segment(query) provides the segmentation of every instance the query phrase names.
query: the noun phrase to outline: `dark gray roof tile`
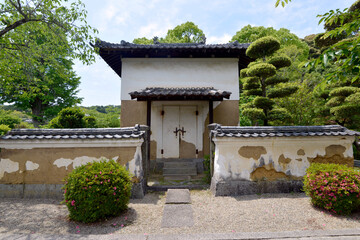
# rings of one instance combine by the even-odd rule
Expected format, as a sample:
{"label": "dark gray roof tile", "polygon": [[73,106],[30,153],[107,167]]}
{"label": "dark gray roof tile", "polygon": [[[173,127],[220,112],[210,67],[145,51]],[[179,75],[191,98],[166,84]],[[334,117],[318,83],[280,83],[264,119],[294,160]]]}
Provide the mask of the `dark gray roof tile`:
{"label": "dark gray roof tile", "polygon": [[136,99],[141,101],[150,100],[223,100],[223,98],[229,99],[232,92],[215,89],[212,87],[194,87],[190,88],[176,87],[172,88],[154,87],[149,87],[139,91],[134,91],[129,93],[132,99]]}
{"label": "dark gray roof tile", "polygon": [[14,129],[9,132],[5,135],[0,138],[0,140],[31,140],[35,139],[42,140],[47,140],[52,139],[57,140],[64,139],[62,140],[71,139],[105,139],[120,139],[124,137],[127,138],[143,138],[147,127],[145,126],[136,125],[135,127],[113,128],[86,129],[85,128],[79,129]]}
{"label": "dark gray roof tile", "polygon": [[253,127],[224,126],[213,124],[208,126],[209,127],[213,136],[220,137],[246,137],[244,138],[251,137],[288,137],[295,136],[293,137],[302,136],[360,136],[360,132],[353,131],[346,128],[338,125],[316,126],[279,126],[265,127],[261,126]]}

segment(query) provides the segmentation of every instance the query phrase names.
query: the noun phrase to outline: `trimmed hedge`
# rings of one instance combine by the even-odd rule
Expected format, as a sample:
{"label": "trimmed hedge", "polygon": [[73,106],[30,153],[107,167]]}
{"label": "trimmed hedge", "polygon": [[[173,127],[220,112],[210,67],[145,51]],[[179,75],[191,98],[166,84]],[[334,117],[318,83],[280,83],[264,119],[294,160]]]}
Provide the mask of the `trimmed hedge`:
{"label": "trimmed hedge", "polygon": [[330,113],[334,115],[339,118],[347,118],[348,116],[352,116],[360,114],[360,105],[356,103],[354,104],[349,104],[337,106],[330,109]]}
{"label": "trimmed hedge", "polygon": [[290,86],[286,87],[277,89],[273,89],[269,92],[268,97],[273,98],[280,98],[288,96],[294,93],[298,90],[298,87],[296,86]]}
{"label": "trimmed hedge", "polygon": [[291,116],[287,109],[283,108],[274,108],[276,109],[272,109],[269,113],[269,120],[274,121],[278,120],[279,121],[283,121],[290,120],[291,118]]}
{"label": "trimmed hedge", "polygon": [[64,201],[69,211],[69,217],[73,220],[86,223],[93,222],[113,216],[118,216],[126,209],[130,198],[132,184],[129,172],[122,166],[112,160],[103,159],[99,162],[92,162],[74,169],[65,179],[64,192]]}
{"label": "trimmed hedge", "polygon": [[240,77],[243,78],[248,77],[247,70],[248,72],[248,68],[243,68],[245,69],[241,69],[240,72]]}
{"label": "trimmed hedge", "polygon": [[268,62],[268,63],[273,65],[278,69],[285,67],[287,67],[291,66],[292,63],[290,58],[286,56],[278,56],[271,58]]}
{"label": "trimmed hedge", "polygon": [[304,179],[304,191],[311,199],[312,204],[316,206],[330,211],[334,213],[347,215],[354,211],[359,209],[360,205],[360,171],[343,165],[333,164],[327,164],[313,163],[307,170]]}
{"label": "trimmed hedge", "polygon": [[265,119],[265,115],[263,109],[255,108],[247,108],[243,109],[242,113],[245,117],[246,116],[253,121],[259,120],[261,119]]}
{"label": "trimmed hedge", "polygon": [[343,103],[345,99],[345,97],[343,96],[334,96],[336,97],[332,97],[325,105],[329,107],[334,107],[339,105]]}
{"label": "trimmed hedge", "polygon": [[255,41],[248,47],[245,54],[251,58],[256,59],[271,55],[275,52],[280,49],[280,42],[275,38],[271,36],[267,36],[259,39]]}
{"label": "trimmed hedge", "polygon": [[276,74],[276,67],[270,64],[266,63],[260,63],[253,66],[248,69],[247,73],[249,76],[265,78],[273,76]]}
{"label": "trimmed hedge", "polygon": [[271,77],[270,77],[265,80],[266,85],[275,85],[281,83],[285,83],[289,81],[289,78],[281,76],[276,76],[278,75]]}
{"label": "trimmed hedge", "polygon": [[257,96],[253,101],[254,105],[258,108],[265,109],[272,109],[272,108],[275,103],[275,102],[268,98],[267,97]]}
{"label": "trimmed hedge", "polygon": [[246,90],[242,93],[246,96],[261,96],[262,94],[262,90],[260,89],[252,89],[248,90]]}
{"label": "trimmed hedge", "polygon": [[331,91],[329,95],[332,97],[335,96],[342,96],[346,97],[358,92],[360,92],[360,88],[347,86],[345,87],[340,87],[335,89]]}
{"label": "trimmed hedge", "polygon": [[259,78],[255,77],[246,77],[248,78],[244,78],[243,81],[244,82],[243,89],[246,90],[256,89],[260,88],[260,83]]}

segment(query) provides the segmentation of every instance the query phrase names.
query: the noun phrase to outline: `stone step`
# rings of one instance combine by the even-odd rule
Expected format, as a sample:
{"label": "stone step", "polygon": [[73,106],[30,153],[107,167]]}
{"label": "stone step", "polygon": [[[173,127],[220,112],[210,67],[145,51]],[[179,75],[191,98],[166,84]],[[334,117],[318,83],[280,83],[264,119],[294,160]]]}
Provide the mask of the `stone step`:
{"label": "stone step", "polygon": [[360,167],[360,160],[354,160],[354,167]]}
{"label": "stone step", "polygon": [[195,168],[196,170],[196,163],[192,162],[164,162],[164,168]]}
{"label": "stone step", "polygon": [[193,162],[197,160],[198,159],[191,159],[179,158],[181,159],[177,158],[168,158],[166,159],[156,159],[156,161],[163,162],[163,163],[170,162]]}
{"label": "stone step", "polygon": [[164,168],[163,171],[163,176],[174,175],[185,175],[196,176],[197,174],[197,169],[195,168]]}
{"label": "stone step", "polygon": [[184,180],[189,181],[191,180],[191,176],[187,175],[188,176],[184,175],[166,175],[168,176],[164,176],[164,180],[169,181],[179,181]]}

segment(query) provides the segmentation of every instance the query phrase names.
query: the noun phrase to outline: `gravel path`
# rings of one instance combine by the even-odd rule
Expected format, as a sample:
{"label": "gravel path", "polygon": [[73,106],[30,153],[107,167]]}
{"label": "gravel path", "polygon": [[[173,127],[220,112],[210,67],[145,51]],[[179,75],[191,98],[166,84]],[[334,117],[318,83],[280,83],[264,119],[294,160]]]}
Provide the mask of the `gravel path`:
{"label": "gravel path", "polygon": [[148,193],[144,199],[132,200],[127,211],[120,216],[106,221],[87,225],[70,221],[67,216],[68,212],[66,206],[62,205],[56,200],[30,199],[0,199],[0,233],[23,234],[39,233],[44,234],[120,234],[125,233],[142,234],[159,233],[157,234],[214,233],[249,232],[270,232],[304,230],[318,230],[360,228],[360,211],[348,217],[335,216],[314,207],[310,204],[309,198],[302,194],[269,194],[232,197],[215,197],[208,191],[191,191],[191,197],[195,223],[194,227],[174,228],[161,228],[162,213],[165,202],[165,193]]}

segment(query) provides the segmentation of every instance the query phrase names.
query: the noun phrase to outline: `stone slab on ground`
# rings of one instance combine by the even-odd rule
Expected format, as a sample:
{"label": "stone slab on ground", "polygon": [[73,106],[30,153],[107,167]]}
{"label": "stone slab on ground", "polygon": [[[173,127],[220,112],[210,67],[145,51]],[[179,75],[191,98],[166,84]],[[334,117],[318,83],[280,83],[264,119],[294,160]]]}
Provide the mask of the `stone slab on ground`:
{"label": "stone slab on ground", "polygon": [[191,202],[189,189],[168,189],[167,194],[166,200],[166,204],[190,204]]}
{"label": "stone slab on ground", "polygon": [[184,227],[190,227],[194,225],[193,215],[193,211],[191,205],[187,204],[165,204],[164,208],[161,226],[163,228]]}

